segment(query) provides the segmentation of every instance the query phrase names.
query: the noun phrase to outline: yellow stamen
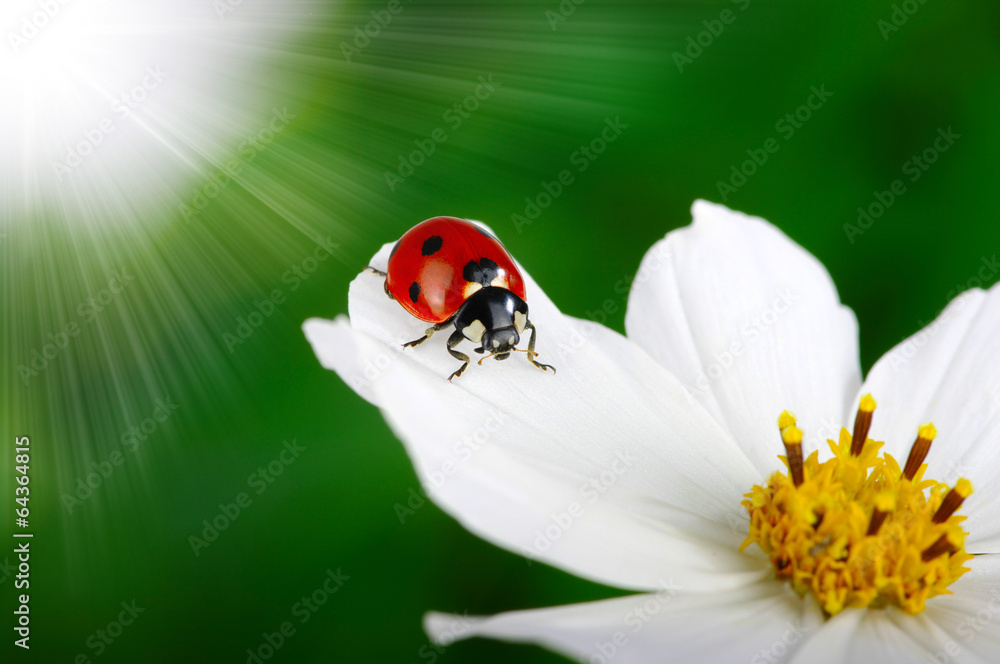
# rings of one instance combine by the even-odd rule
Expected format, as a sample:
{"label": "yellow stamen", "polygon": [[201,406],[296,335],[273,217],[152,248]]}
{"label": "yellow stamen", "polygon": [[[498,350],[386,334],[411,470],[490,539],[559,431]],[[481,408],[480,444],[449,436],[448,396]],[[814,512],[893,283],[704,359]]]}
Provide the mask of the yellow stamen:
{"label": "yellow stamen", "polygon": [[[922,477],[921,466],[936,432],[931,424],[922,426],[903,474],[894,458],[881,452],[883,443],[865,438],[859,452],[853,454],[855,436],[843,428],[838,442],[828,441],[834,457],[821,463],[815,450],[803,461],[802,434],[791,414],[784,412],[778,422],[786,452],[787,474],[775,472],[766,486],[754,486],[742,503],[750,515],[749,533],[740,550],[755,543],[770,557],[776,578],[786,580],[801,595],[812,594],[828,617],[848,608],[882,608],[893,604],[911,615],[924,610],[927,599],[949,592],[948,586],[969,570],[963,565],[972,558],[964,550],[963,517],[953,515],[973,490],[968,480],[960,479],[953,488]],[[874,400],[866,395],[858,412],[874,412]]]}
{"label": "yellow stamen", "polygon": [[803,469],[803,461],[801,443],[803,435],[801,430],[793,424],[784,428],[781,433],[787,456],[788,466],[793,482],[796,487],[800,486],[804,482]]}
{"label": "yellow stamen", "polygon": [[851,456],[860,456],[871,426],[874,411],[877,405],[871,394],[867,394],[862,397],[856,418],[852,439]]}
{"label": "yellow stamen", "polygon": [[918,436],[912,447],[903,471],[903,476],[907,479],[912,481],[916,475],[928,453],[932,442],[936,437],[936,429],[931,422],[920,427],[918,431]]}
{"label": "yellow stamen", "polygon": [[954,488],[950,490],[933,516],[932,521],[937,524],[944,523],[961,505],[964,501],[972,492],[972,487],[970,482],[964,478],[959,480]]}
{"label": "yellow stamen", "polygon": [[920,555],[923,562],[927,563],[944,554],[953,552],[958,548],[950,540],[948,534],[943,534],[930,546]]}
{"label": "yellow stamen", "polygon": [[895,508],[896,502],[895,495],[889,492],[882,492],[875,497],[875,504],[872,515],[866,535],[870,537],[876,535],[887,517]]}

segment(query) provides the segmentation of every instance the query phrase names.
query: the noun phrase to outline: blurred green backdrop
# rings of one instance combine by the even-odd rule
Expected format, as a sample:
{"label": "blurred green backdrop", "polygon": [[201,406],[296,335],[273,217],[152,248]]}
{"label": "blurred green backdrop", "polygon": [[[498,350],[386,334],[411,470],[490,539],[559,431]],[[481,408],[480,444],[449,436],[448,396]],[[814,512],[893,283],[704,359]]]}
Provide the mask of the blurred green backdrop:
{"label": "blurred green backdrop", "polygon": [[[452,215],[485,220],[564,312],[584,318],[609,298],[620,306],[606,324],[623,331],[625,297],[614,286],[634,272],[644,251],[668,230],[687,224],[692,199],[705,198],[766,217],[821,259],[860,320],[863,367],[930,319],[1000,253],[996,197],[1000,140],[1000,5],[994,2],[609,2],[594,0],[503,3],[410,1],[265,3],[247,0],[215,24],[217,7],[205,0],[197,20],[213,28],[190,38],[255,62],[249,74],[203,63],[217,76],[213,94],[189,100],[191,127],[176,123],[167,139],[188,149],[182,168],[168,151],[124,162],[146,175],[129,181],[85,179],[50,196],[6,183],[2,190],[3,391],[0,523],[13,531],[13,436],[32,437],[32,650],[12,647],[13,578],[0,567],[4,661],[243,662],[289,619],[297,628],[265,662],[561,662],[539,649],[479,641],[433,650],[420,625],[429,608],[474,614],[595,599],[619,594],[486,545],[429,503],[401,521],[394,509],[420,487],[408,460],[378,412],[318,364],[299,329],[303,319],[346,312],[347,285],[378,247],[430,215]],[[284,107],[293,115],[265,146],[245,154],[238,179],[211,190],[212,176]],[[248,111],[220,119],[231,135],[196,131],[216,97],[239,89]],[[303,625],[293,614],[299,601],[321,587],[329,569],[350,577]],[[861,235],[845,231],[896,179],[907,188]],[[250,501],[216,538],[194,552],[191,540],[244,492]],[[905,164],[950,129],[958,138],[913,182]],[[525,208],[566,168],[575,179],[536,216]],[[617,118],[622,134],[592,159],[577,152]],[[770,139],[780,147],[743,182],[729,178]],[[110,625],[133,600],[144,611],[123,631]],[[790,121],[816,88],[831,95]],[[159,92],[166,100],[186,93],[180,82]],[[54,358],[30,362],[62,337]],[[49,163],[28,176],[51,181]],[[281,457],[284,441],[303,450]],[[269,26],[286,29],[281,40],[269,36]],[[156,180],[169,163],[175,178]],[[0,564],[14,557],[4,544]]]}

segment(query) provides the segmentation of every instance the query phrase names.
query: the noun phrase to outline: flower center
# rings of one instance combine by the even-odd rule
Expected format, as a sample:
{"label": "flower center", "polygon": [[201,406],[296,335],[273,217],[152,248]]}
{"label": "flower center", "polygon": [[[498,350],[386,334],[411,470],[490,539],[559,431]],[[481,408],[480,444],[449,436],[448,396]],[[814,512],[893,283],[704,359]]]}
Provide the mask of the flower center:
{"label": "flower center", "polygon": [[946,588],[969,569],[962,565],[973,557],[964,551],[965,534],[960,525],[966,517],[953,514],[973,491],[969,480],[959,479],[953,488],[924,477],[924,460],[937,433],[932,424],[922,425],[903,469],[890,454],[878,454],[883,444],[867,437],[876,403],[869,394],[862,399],[852,434],[842,428],[839,443],[828,441],[834,457],[820,464],[816,450],[803,460],[802,435],[793,415],[786,411],[777,419],[787,456],[780,456],[789,473],[774,472],[766,487],[754,486],[742,503],[750,515],[749,533],[740,550],[756,542],[771,559],[777,579],[787,579],[800,596],[811,592],[829,617],[846,608],[897,606],[911,615],[924,610],[926,599],[951,592]]}

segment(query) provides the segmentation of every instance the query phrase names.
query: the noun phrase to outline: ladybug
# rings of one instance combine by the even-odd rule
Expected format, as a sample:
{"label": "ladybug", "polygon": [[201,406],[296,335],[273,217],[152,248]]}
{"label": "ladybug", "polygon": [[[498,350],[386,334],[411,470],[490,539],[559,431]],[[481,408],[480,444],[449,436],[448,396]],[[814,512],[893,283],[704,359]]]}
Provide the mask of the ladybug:
{"label": "ladybug", "polygon": [[[498,239],[482,228],[467,220],[451,217],[434,217],[418,224],[404,234],[392,249],[386,272],[367,266],[369,270],[385,278],[384,289],[389,298],[398,301],[406,311],[418,319],[433,324],[421,338],[405,343],[404,347],[416,346],[430,338],[435,332],[454,326],[455,330],[448,339],[447,347],[450,354],[464,364],[449,377],[449,381],[463,373],[472,360],[454,348],[465,339],[479,344],[474,352],[490,354],[479,360],[479,364],[488,357],[505,361],[513,351],[524,352],[534,366],[544,370],[556,368],[536,361],[534,351],[536,328],[529,320],[524,281],[510,255]],[[527,350],[515,349],[522,333],[530,331]]]}

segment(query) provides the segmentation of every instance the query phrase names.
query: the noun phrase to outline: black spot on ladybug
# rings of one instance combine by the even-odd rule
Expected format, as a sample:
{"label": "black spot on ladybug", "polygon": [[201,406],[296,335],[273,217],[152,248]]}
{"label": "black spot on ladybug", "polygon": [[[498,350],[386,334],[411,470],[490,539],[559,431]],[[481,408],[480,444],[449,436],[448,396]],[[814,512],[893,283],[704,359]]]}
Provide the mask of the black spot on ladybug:
{"label": "black spot on ladybug", "polygon": [[497,238],[487,231],[475,224],[472,224],[479,233],[488,238],[499,243],[499,241]]}
{"label": "black spot on ladybug", "polygon": [[466,264],[463,270],[463,278],[467,281],[475,283],[479,283],[485,287],[490,285],[493,279],[497,277],[499,273],[499,266],[489,258],[483,257],[478,262],[473,260]]}
{"label": "black spot on ladybug", "polygon": [[480,264],[488,280],[491,281],[499,275],[499,267],[497,263],[488,258],[480,258]]}
{"label": "black spot on ladybug", "polygon": [[413,282],[409,288],[409,296],[412,302],[417,303],[421,288],[417,282]]}
{"label": "black spot on ladybug", "polygon": [[422,256],[430,256],[440,250],[443,244],[443,238],[440,236],[431,236],[422,244]]}

